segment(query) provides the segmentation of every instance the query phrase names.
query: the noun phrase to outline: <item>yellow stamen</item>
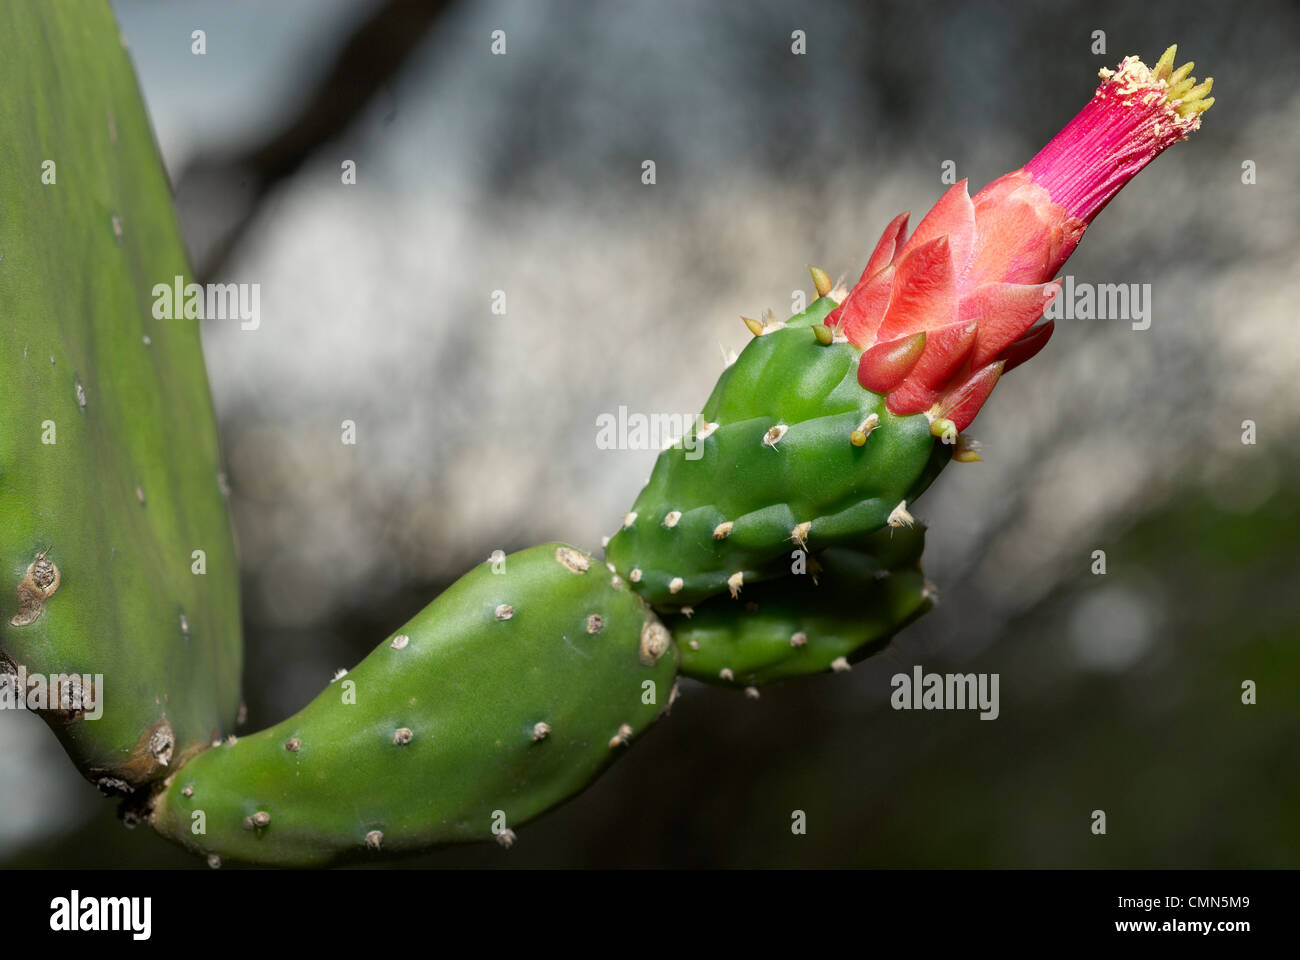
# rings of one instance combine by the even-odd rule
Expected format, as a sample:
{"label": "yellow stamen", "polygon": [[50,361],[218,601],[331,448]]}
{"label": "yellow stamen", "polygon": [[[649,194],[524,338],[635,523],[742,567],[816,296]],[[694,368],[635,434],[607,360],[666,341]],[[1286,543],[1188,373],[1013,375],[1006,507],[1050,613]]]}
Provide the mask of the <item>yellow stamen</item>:
{"label": "yellow stamen", "polygon": [[1177,48],[1175,44],[1167,49],[1151,71],[1151,78],[1157,82],[1164,81],[1166,102],[1173,105],[1178,116],[1185,119],[1194,118],[1207,110],[1215,101],[1207,95],[1212,87],[1213,79],[1209,78],[1198,84],[1197,78],[1190,74],[1195,64],[1191,60],[1174,69],[1173,64]]}
{"label": "yellow stamen", "polygon": [[1167,80],[1170,86],[1177,84],[1187,77],[1190,72],[1194,67],[1194,61],[1189,61],[1177,69]]}
{"label": "yellow stamen", "polygon": [[1177,49],[1177,45],[1175,44],[1168,47],[1161,56],[1153,69],[1153,73],[1157,79],[1161,79],[1166,78],[1172,68]]}
{"label": "yellow stamen", "polygon": [[1213,78],[1209,77],[1203,82],[1189,90],[1182,99],[1186,102],[1201,100],[1209,93],[1213,85]]}

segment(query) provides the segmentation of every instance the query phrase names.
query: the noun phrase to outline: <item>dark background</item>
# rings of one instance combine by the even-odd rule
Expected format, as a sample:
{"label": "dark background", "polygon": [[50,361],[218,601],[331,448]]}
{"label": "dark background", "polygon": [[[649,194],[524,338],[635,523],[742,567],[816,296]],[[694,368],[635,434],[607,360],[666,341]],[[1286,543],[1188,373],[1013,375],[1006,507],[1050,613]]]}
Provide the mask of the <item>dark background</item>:
{"label": "dark background", "polygon": [[[118,2],[114,4],[142,81],[199,279],[262,284],[262,329],[209,321],[204,344],[221,426],[244,574],[249,731],[292,713],[476,561],[553,537],[595,549],[635,496],[655,453],[596,449],[595,416],[618,408],[693,414],[745,332],[738,315],[787,310],[810,262],[855,275],[889,217],[911,208],[914,224],[940,193],[944,160],[977,187],[1027,161],[1092,95],[1098,69],[1135,52],[1151,63],[1170,41],[1217,82],[1203,129],[1158,160],[1099,217],[1066,269],[1081,283],[1151,283],[1152,329],[1134,332],[1126,319],[1062,322],[1047,350],[1002,383],[971,431],[984,442],[985,464],[950,468],[914,511],[931,526],[926,569],[942,590],[939,608],[854,672],[767,688],[757,702],[687,681],[676,709],[580,798],[521,830],[518,845],[450,848],[407,863],[446,866],[1300,866],[1296,745],[1300,727],[1300,394],[1297,8],[1291,4],[698,2]],[[0,862],[12,866],[201,865],[144,830],[127,832],[33,716],[0,715]],[[912,668],[1001,674],[1001,717],[891,711],[888,678]],[[338,443],[343,418],[358,422],[357,446]],[[807,811],[808,835],[790,834],[793,809]],[[1107,836],[1089,832],[1092,810],[1107,811]],[[491,291],[507,292],[507,315],[490,314]],[[191,54],[191,30],[206,30],[207,55]],[[506,31],[507,55],[489,55],[494,29]],[[357,161],[357,185],[339,183],[344,159]],[[1240,703],[1242,681],[1258,684],[1258,705]],[[1107,575],[1089,573],[1095,549],[1107,551]],[[807,55],[790,54],[794,29],[806,31]],[[1257,422],[1258,443],[1241,444],[1244,419]],[[645,159],[656,161],[657,184],[640,182]],[[1243,162],[1255,163],[1258,183],[1242,184]]]}

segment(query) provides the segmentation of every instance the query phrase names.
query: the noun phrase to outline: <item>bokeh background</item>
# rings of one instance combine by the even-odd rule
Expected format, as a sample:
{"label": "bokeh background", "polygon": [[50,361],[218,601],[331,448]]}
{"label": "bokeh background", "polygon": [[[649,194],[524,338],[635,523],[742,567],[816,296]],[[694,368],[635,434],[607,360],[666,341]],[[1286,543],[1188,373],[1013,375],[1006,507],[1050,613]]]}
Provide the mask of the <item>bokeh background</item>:
{"label": "bokeh background", "polygon": [[[138,70],[199,280],[261,284],[262,328],[211,320],[204,332],[244,573],[249,731],[294,712],[462,572],[491,553],[555,538],[598,549],[648,475],[655,452],[597,449],[599,413],[697,411],[730,351],[748,339],[739,314],[786,313],[810,263],[855,276],[887,220],[904,208],[919,216],[940,195],[945,160],[976,188],[1028,159],[1092,95],[1098,69],[1134,52],[1153,59],[1174,39],[1219,98],[1200,132],[1158,160],[1100,216],[1067,268],[1079,283],[1150,283],[1155,302],[1149,331],[1122,319],[1063,321],[1045,353],[1001,384],[974,427],[986,462],[950,468],[915,509],[930,526],[926,568],[942,590],[939,608],[854,672],[767,688],[758,702],[687,681],[673,713],[577,800],[522,829],[516,847],[452,847],[401,866],[1300,866],[1300,315],[1300,51],[1300,13],[1293,3],[856,3],[846,0],[618,1],[115,0],[114,7]],[[199,866],[145,830],[126,831],[35,716],[0,714],[0,863],[12,866]],[[1001,717],[889,709],[889,677],[912,668],[1001,674]],[[1092,810],[1107,811],[1107,836],[1090,834]],[[340,444],[341,420],[357,422],[357,445]],[[792,810],[807,811],[808,835],[790,833]],[[1241,704],[1242,681],[1256,681],[1259,704]],[[207,55],[191,54],[192,30],[206,31]],[[356,161],[356,185],[340,184],[342,161]],[[490,54],[491,31],[505,31],[506,55]],[[1107,575],[1089,572],[1096,549],[1107,551]],[[793,30],[806,32],[807,55],[791,54]],[[1242,421],[1256,422],[1257,443],[1242,444]],[[655,161],[657,183],[642,184],[642,161]],[[490,311],[495,290],[506,292],[506,315]]]}

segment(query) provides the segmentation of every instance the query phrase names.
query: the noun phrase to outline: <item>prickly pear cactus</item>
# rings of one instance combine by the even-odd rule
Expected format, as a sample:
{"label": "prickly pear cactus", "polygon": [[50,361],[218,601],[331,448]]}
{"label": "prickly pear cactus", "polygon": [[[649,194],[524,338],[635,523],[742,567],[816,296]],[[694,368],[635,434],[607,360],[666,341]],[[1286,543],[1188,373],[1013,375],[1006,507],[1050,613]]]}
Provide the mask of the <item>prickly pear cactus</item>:
{"label": "prickly pear cactus", "polygon": [[714,597],[688,613],[665,619],[681,651],[681,673],[706,682],[737,687],[755,687],[775,681],[827,671],[846,671],[856,662],[883,649],[895,634],[932,608],[934,589],[922,575],[920,563],[925,531],[919,525],[911,529],[883,530],[866,539],[863,550],[831,548],[810,557],[808,573],[759,584],[749,591],[742,611],[726,597]]}
{"label": "prickly pear cactus", "polygon": [[925,415],[897,416],[886,409],[885,398],[862,388],[857,379],[858,348],[833,336],[822,322],[837,303],[823,295],[805,312],[760,331],[719,379],[691,439],[661,452],[650,479],[607,546],[607,559],[647,600],[665,608],[687,605],[724,592],[736,598],[748,584],[789,573],[791,550],[855,545],[877,529],[910,525],[907,503],[923,492],[951,456],[951,446],[936,439]]}
{"label": "prickly pear cactus", "polygon": [[647,605],[601,565],[574,548],[551,543],[483,564],[465,576],[302,711],[277,726],[199,755],[173,776],[150,815],[157,830],[203,854],[264,863],[311,866],[359,855],[417,850],[437,843],[492,838],[509,845],[514,828],[581,789],[669,705],[677,658],[668,632]]}
{"label": "prickly pear cactus", "polygon": [[6,694],[42,711],[80,769],[107,789],[123,791],[168,772],[186,757],[232,729],[239,704],[241,642],[237,566],[219,475],[217,435],[195,320],[154,320],[151,288],[189,273],[171,206],[170,193],[132,71],[107,3],[0,4],[0,35],[8,41],[0,61],[0,432],[0,658],[11,677]]}
{"label": "prickly pear cactus", "polygon": [[[681,645],[681,672],[708,682],[748,686],[850,666],[929,608],[934,597],[918,566],[924,539],[908,508],[950,459],[978,459],[962,436],[1001,376],[1045,346],[1053,326],[1035,323],[1058,288],[1054,278],[1097,213],[1153,157],[1199,127],[1212,81],[1196,84],[1170,47],[1152,69],[1133,56],[1105,72],[1093,100],[1033,160],[970,196],[964,181],[951,188],[908,237],[905,213],[889,224],[853,290],[833,298],[829,277],[814,269],[818,300],[785,323],[748,321],[755,338],[718,381],[691,439],[667,450],[606,551],[613,573],[577,549],[552,542],[475,568],[295,716],[248,738],[227,737],[238,713],[241,648],[237,571],[196,321],[155,317],[154,292],[188,276],[163,169],[107,2],[0,4],[0,131],[0,599],[0,698],[41,711],[82,771],[107,790],[130,794],[124,810],[218,865],[221,858],[304,867],[479,838],[514,843],[514,828],[581,790],[671,704]],[[791,551],[808,563],[807,575],[793,576]]]}

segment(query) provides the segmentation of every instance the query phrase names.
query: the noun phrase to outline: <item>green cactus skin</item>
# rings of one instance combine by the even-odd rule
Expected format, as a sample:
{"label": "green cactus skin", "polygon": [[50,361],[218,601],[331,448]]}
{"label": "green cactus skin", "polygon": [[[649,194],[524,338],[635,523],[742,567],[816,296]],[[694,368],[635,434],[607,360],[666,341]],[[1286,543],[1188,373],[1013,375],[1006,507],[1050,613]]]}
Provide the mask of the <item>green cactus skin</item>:
{"label": "green cactus skin", "polygon": [[[576,549],[551,543],[508,556],[499,574],[490,562],[476,567],[298,714],[272,728],[200,754],[175,774],[155,803],[151,821],[161,833],[205,855],[262,863],[304,866],[375,854],[408,852],[447,842],[486,839],[513,842],[510,830],[579,791],[670,703],[677,658],[668,632],[647,605],[607,569]],[[206,834],[192,833],[194,812],[204,811]],[[343,702],[350,682],[356,703]]]}
{"label": "green cactus skin", "polygon": [[864,551],[830,548],[811,558],[820,568],[817,572],[763,583],[748,591],[744,611],[727,597],[709,599],[690,614],[665,618],[681,651],[680,673],[705,682],[735,687],[749,687],[830,670],[844,671],[853,663],[882,650],[895,634],[932,608],[934,590],[921,573],[920,560],[924,545],[924,530],[919,525],[910,529],[882,530],[868,538]]}
{"label": "green cactus skin", "polygon": [[[694,444],[679,443],[661,453],[649,480],[606,549],[607,558],[656,608],[671,609],[726,591],[734,595],[747,584],[787,574],[792,550],[854,545],[885,525],[896,508],[921,494],[950,458],[951,446],[935,439],[925,415],[895,416],[886,409],[884,398],[861,388],[855,375],[859,351],[849,343],[820,344],[812,329],[836,304],[825,296],[782,326],[755,337],[720,378],[700,417],[709,426],[693,428]],[[878,421],[862,446],[854,446],[849,436],[873,413]]]}
{"label": "green cactus skin", "polygon": [[[239,706],[241,623],[234,544],[220,485],[217,434],[195,320],[154,320],[152,287],[189,273],[163,170],[131,68],[108,3],[7,3],[0,6],[0,266],[0,518],[0,666],[33,674],[103,674],[102,717],[86,720],[75,699],[44,715],[81,771],[107,789],[124,790],[169,772],[182,759],[233,728]],[[57,590],[38,604],[19,600],[28,568],[46,548],[60,575]],[[203,550],[206,573],[194,574],[194,550]]]}

